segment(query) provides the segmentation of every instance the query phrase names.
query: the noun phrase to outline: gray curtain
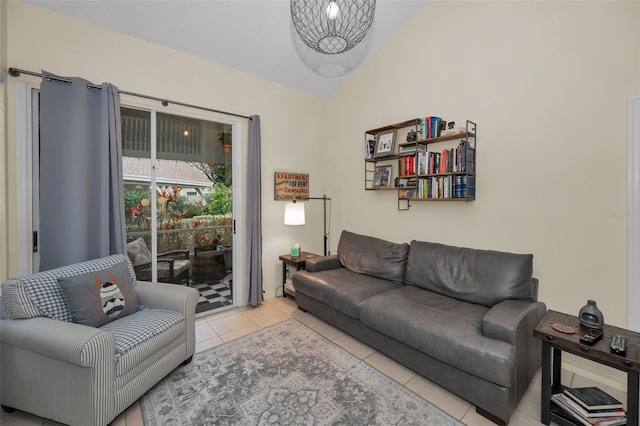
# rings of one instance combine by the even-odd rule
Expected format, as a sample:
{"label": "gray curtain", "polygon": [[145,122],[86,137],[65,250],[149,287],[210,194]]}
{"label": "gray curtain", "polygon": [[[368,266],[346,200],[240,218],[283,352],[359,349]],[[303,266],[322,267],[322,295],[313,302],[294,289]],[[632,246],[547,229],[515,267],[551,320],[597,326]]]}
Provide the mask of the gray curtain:
{"label": "gray curtain", "polygon": [[247,211],[246,245],[248,257],[247,280],[249,290],[248,303],[253,306],[261,304],[263,300],[262,283],[263,283],[262,264],[261,191],[261,143],[260,120],[259,115],[252,115],[249,120],[248,141]]}
{"label": "gray curtain", "polygon": [[40,104],[40,271],[113,254],[125,253],[125,237],[120,106],[118,87],[105,83],[96,87],[86,80],[78,78],[63,78],[72,84],[47,77],[54,75],[43,71]]}

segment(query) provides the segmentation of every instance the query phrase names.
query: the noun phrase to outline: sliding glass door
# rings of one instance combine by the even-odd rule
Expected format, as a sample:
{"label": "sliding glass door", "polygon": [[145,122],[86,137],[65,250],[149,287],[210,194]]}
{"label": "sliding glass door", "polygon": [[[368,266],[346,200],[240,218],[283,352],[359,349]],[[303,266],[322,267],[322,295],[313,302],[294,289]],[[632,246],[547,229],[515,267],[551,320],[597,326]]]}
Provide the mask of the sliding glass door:
{"label": "sliding glass door", "polygon": [[127,250],[139,280],[165,282],[193,286],[199,289],[202,302],[197,310],[202,311],[232,304],[233,279],[232,144],[232,125],[182,116],[121,107],[123,142],[123,170],[126,226],[127,230]]}

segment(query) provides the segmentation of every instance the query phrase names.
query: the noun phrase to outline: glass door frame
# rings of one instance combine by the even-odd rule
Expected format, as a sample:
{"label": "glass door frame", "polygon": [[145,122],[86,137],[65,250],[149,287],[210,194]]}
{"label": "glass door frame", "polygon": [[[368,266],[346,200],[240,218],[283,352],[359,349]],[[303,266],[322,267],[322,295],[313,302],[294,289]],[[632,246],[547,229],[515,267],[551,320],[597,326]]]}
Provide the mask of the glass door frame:
{"label": "glass door frame", "polygon": [[37,196],[39,188],[39,182],[35,175],[38,164],[39,128],[38,112],[39,84],[28,83],[23,81],[15,81],[16,128],[16,151],[17,179],[16,198],[18,215],[17,216],[17,275],[29,274],[39,269],[39,255],[37,251],[37,223],[39,216],[39,206]]}
{"label": "glass door frame", "polygon": [[[245,174],[245,165],[243,161],[248,131],[248,120],[233,116],[201,110],[180,105],[169,104],[168,106],[161,106],[155,101],[128,95],[121,95],[121,107],[150,111],[152,115],[152,123],[156,112],[215,122],[230,125],[232,129],[232,189],[233,193],[232,204],[232,219],[233,251],[232,259],[233,289],[233,306],[242,306],[247,297],[246,282],[246,267],[241,260],[245,251],[243,225],[237,218],[247,217],[244,213],[246,207],[242,201],[244,192],[245,184],[242,178]],[[156,136],[156,128],[152,124],[151,129],[152,141],[152,161],[156,160],[155,150]],[[152,228],[152,246],[157,249],[157,231]],[[157,270],[156,257],[152,255],[152,271]],[[152,176],[151,187],[156,188],[155,177]],[[155,203],[151,203],[153,209],[151,215],[156,216]]]}

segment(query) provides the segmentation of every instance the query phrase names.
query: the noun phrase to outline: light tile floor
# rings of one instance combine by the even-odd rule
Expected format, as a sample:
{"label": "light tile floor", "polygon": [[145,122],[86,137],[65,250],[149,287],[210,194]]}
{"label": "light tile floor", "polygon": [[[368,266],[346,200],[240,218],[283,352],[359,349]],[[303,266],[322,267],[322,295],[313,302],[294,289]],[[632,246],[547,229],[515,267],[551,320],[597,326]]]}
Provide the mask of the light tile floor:
{"label": "light tile floor", "polygon": [[[437,385],[312,315],[298,310],[295,302],[290,298],[272,298],[257,308],[245,307],[229,309],[222,312],[197,318],[196,323],[196,352],[200,352],[290,318],[295,318],[400,383],[457,419],[470,426],[490,426],[495,424],[476,413],[473,405]],[[511,426],[540,426],[540,371],[534,380],[510,421]],[[58,423],[17,411],[9,415],[0,410],[0,426],[31,426],[35,425],[52,426]],[[626,401],[626,393],[563,370],[562,383],[569,386],[598,386],[622,401]],[[142,417],[139,404],[135,403],[112,422],[112,426],[143,426]]]}

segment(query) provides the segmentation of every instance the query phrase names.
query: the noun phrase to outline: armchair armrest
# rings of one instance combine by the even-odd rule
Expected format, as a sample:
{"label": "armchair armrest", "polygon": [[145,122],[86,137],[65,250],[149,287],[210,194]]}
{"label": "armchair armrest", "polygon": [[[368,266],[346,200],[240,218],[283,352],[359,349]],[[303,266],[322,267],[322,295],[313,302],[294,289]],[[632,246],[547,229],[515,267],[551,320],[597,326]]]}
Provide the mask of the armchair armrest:
{"label": "armchair armrest", "polygon": [[161,283],[137,282],[135,286],[136,292],[140,303],[151,308],[157,308],[171,310],[184,315],[187,338],[187,352],[185,359],[191,357],[195,351],[195,311],[199,298],[199,292],[194,288]]}
{"label": "armchair armrest", "polygon": [[115,342],[112,333],[92,327],[41,317],[27,319],[11,320],[0,320],[0,352],[1,396],[3,405],[55,420],[65,424],[77,424],[99,426],[112,421],[115,416],[114,392],[115,388]]}
{"label": "armchair armrest", "polygon": [[305,262],[305,270],[312,272],[318,272],[326,270],[337,269],[343,267],[337,255],[331,255],[329,256],[320,256],[308,259]]}
{"label": "armchair armrest", "polygon": [[[177,258],[167,257],[158,257],[157,260],[158,265],[162,263],[167,263],[169,268],[168,271],[168,277],[170,280],[173,278],[174,272],[174,263],[176,259]],[[167,278],[165,274],[161,274],[159,273],[158,275],[158,279]],[[159,272],[161,270],[160,266],[158,266]]]}
{"label": "armchair armrest", "polygon": [[[173,251],[159,254],[157,260],[158,280],[169,282],[175,282],[176,277],[174,273],[175,269],[175,261],[182,259],[189,260],[189,250],[175,250]],[[152,281],[152,262],[133,265],[137,279],[143,281]]]}
{"label": "armchair armrest", "polygon": [[137,295],[141,304],[151,308],[155,308],[171,310],[180,313],[186,317],[195,316],[195,309],[200,295],[196,289],[190,287],[171,285],[173,284],[141,282],[139,280],[135,285]]}
{"label": "armchair armrest", "polygon": [[189,259],[190,251],[187,249],[177,249],[179,250],[174,250],[162,253],[158,253],[158,258],[162,257],[177,258],[182,258]]}
{"label": "armchair armrest", "polygon": [[532,337],[534,329],[546,312],[546,305],[541,302],[531,302],[515,300],[505,300],[492,307],[485,315],[483,319],[482,331],[485,336],[509,343],[515,346],[519,343],[519,339]]}
{"label": "armchair armrest", "polygon": [[37,353],[46,357],[55,359],[79,366],[94,366],[101,362],[105,362],[105,357],[113,365],[115,354],[115,342],[112,334],[94,327],[42,317],[14,320],[0,320],[0,341],[3,345],[7,344],[26,351]]}

